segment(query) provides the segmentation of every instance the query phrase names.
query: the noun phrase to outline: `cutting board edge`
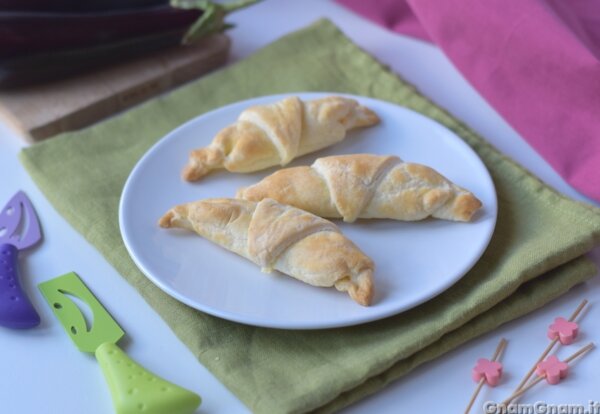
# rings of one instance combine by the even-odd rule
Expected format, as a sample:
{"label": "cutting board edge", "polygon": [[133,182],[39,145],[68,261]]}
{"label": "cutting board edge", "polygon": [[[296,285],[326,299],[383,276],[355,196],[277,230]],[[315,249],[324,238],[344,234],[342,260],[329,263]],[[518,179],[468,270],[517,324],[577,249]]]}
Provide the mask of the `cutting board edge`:
{"label": "cutting board edge", "polygon": [[[176,64],[160,73],[153,73],[136,82],[132,81],[116,87],[113,93],[106,94],[106,88],[98,96],[96,100],[89,101],[79,107],[72,108],[61,115],[43,122],[28,122],[20,117],[11,110],[10,101],[3,103],[0,92],[0,117],[26,142],[31,144],[64,132],[80,129],[130,108],[158,95],[162,94],[213,70],[227,62],[231,44],[229,37],[223,34],[217,34],[206,40],[207,47],[203,47],[196,58],[188,58],[185,62]],[[163,51],[123,64],[123,68],[139,66],[144,59],[150,59],[170,52]],[[82,75],[82,79],[88,79],[92,76],[101,77],[115,68],[101,69],[98,73]],[[162,62],[161,67],[168,67],[168,62]],[[35,91],[30,97],[35,100]]]}

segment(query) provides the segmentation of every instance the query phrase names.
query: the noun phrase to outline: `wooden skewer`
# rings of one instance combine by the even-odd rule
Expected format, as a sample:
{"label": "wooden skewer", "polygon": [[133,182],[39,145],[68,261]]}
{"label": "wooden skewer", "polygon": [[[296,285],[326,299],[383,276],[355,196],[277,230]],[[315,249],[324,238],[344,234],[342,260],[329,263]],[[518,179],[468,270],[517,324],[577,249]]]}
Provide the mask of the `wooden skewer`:
{"label": "wooden skewer", "polygon": [[[553,339],[522,380],[516,388],[515,393],[524,387],[527,382],[533,374],[538,364],[544,360],[551,351],[558,341],[558,337]],[[573,313],[569,319],[570,322],[574,321],[586,305],[587,305],[588,301],[584,299],[576,309]]]}
{"label": "wooden skewer", "polygon": [[[479,393],[485,382],[485,378],[481,378],[469,402],[465,411],[465,414],[469,413]],[[503,337],[497,347],[491,361],[495,361],[499,359],[507,344],[507,342]]]}
{"label": "wooden skewer", "polygon": [[492,358],[492,361],[496,361],[500,358],[502,353],[506,347],[507,343],[506,339],[502,338],[498,346],[497,347],[495,352]]}
{"label": "wooden skewer", "polygon": [[470,411],[479,393],[485,382],[485,378],[481,378],[469,402],[465,411],[465,414],[468,414]]}
{"label": "wooden skewer", "polygon": [[[545,378],[545,376],[540,376],[535,379],[529,383],[523,388],[514,392],[513,394],[502,403],[502,406],[507,406],[516,398],[520,396],[530,389]],[[594,343],[590,343],[579,350],[564,360],[563,362],[568,363],[580,356],[581,356],[589,351],[595,346]]]}
{"label": "wooden skewer", "polygon": [[558,338],[554,338],[549,344],[544,351],[536,361],[530,369],[526,375],[519,384],[514,392],[521,390],[534,373],[536,368],[538,364],[544,360],[554,347],[557,342],[558,342]]}
{"label": "wooden skewer", "polygon": [[563,362],[568,363],[591,350],[596,345],[592,342],[591,342],[564,360]]}

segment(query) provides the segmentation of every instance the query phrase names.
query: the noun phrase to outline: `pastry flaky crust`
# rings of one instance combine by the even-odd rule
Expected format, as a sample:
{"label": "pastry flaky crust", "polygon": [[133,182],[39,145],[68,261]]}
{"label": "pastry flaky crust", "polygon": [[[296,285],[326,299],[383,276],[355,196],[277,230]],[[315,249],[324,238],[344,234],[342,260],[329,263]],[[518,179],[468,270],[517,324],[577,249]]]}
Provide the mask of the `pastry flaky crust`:
{"label": "pastry flaky crust", "polygon": [[366,306],[370,304],[373,296],[373,282],[374,262],[339,231],[333,223],[309,213],[293,207],[280,204],[270,199],[254,202],[235,199],[207,199],[177,206],[169,210],[159,221],[159,225],[164,228],[177,227],[194,231],[201,236],[226,248],[256,263],[266,272],[276,269],[295,278],[312,285],[326,287],[335,286],[338,290],[345,291],[358,303]]}
{"label": "pastry flaky crust", "polygon": [[424,219],[429,216],[442,219],[461,221],[469,221],[482,204],[472,193],[454,184],[431,168],[423,165],[404,162],[396,156],[382,156],[367,154],[333,156],[317,159],[312,165],[279,170],[256,184],[239,190],[236,197],[247,200],[256,201],[268,198],[311,212],[322,217],[335,218],[342,217],[345,222],[352,222],[359,218],[382,218],[411,221]]}
{"label": "pastry flaky crust", "polygon": [[272,104],[251,107],[243,111],[236,122],[220,131],[208,147],[194,150],[190,153],[189,160],[182,173],[184,180],[197,181],[212,170],[224,168],[231,172],[252,172],[278,165],[284,166],[296,157],[325,148],[344,139],[347,130],[373,125],[379,122],[377,115],[369,109],[358,104],[355,100],[336,96],[304,102],[296,97],[290,97]]}

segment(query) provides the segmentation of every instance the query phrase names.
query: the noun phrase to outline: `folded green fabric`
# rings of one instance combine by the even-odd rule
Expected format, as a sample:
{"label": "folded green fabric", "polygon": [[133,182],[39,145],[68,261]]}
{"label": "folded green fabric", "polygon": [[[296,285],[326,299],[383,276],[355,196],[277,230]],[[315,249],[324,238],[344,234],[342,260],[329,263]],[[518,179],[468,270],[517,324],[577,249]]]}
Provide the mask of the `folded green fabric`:
{"label": "folded green fabric", "polygon": [[[253,411],[263,413],[331,412],[374,392],[416,366],[510,320],[536,309],[596,273],[593,263],[581,256],[600,241],[600,212],[559,195],[489,145],[485,141],[358,48],[331,23],[324,20],[272,43],[246,60],[83,131],[69,133],[23,150],[21,160],[56,209],[105,256],[156,310],[200,360]],[[138,271],[126,252],[120,236],[117,214],[120,194],[128,174],[145,151],[161,137],[186,120],[224,104],[261,95],[299,91],[321,91],[325,90],[371,96],[404,105],[437,120],[461,136],[478,152],[493,176],[499,197],[499,214],[495,234],[484,256],[464,278],[439,296],[401,315],[361,326],[321,331],[289,331],[250,327],[222,320],[188,308],[162,292]]]}

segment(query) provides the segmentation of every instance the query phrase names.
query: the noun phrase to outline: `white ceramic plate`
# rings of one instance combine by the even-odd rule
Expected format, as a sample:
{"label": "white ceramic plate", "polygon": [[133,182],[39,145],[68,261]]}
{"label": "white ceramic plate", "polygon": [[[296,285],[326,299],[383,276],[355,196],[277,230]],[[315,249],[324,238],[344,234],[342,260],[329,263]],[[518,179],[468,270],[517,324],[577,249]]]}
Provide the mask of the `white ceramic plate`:
{"label": "white ceramic plate", "polygon": [[[203,198],[233,197],[238,188],[255,183],[276,169],[246,175],[217,172],[196,183],[184,182],[179,175],[191,149],[207,145],[219,130],[235,121],[241,111],[251,105],[277,101],[286,95],[261,97],[223,107],[193,119],[170,133],[149,150],[134,168],[123,190],[120,207],[120,227],[125,244],[132,258],[144,274],[165,292],[189,306],[222,318],[256,326],[293,329],[317,329],[355,325],[391,316],[411,308],[439,294],[460,279],[477,261],[489,243],[496,222],[497,202],[493,183],[485,166],[471,148],[452,132],[426,117],[397,105],[364,97],[351,96],[377,112],[382,121],[378,126],[351,132],[344,142],[294,161],[291,166],[311,164],[316,158],[330,155],[352,153],[396,154],[406,161],[422,163],[431,166],[459,185],[469,189],[481,200],[484,207],[469,224],[428,219],[421,222],[397,222],[389,220],[362,220],[350,225],[337,221],[343,232],[376,262],[375,284],[376,292],[372,306],[364,307],[357,304],[346,294],[331,288],[312,287],[280,273],[265,274],[254,264],[194,234],[179,230],[164,230],[156,225],[158,218],[174,205]],[[302,99],[314,99],[331,93],[298,93]]]}

